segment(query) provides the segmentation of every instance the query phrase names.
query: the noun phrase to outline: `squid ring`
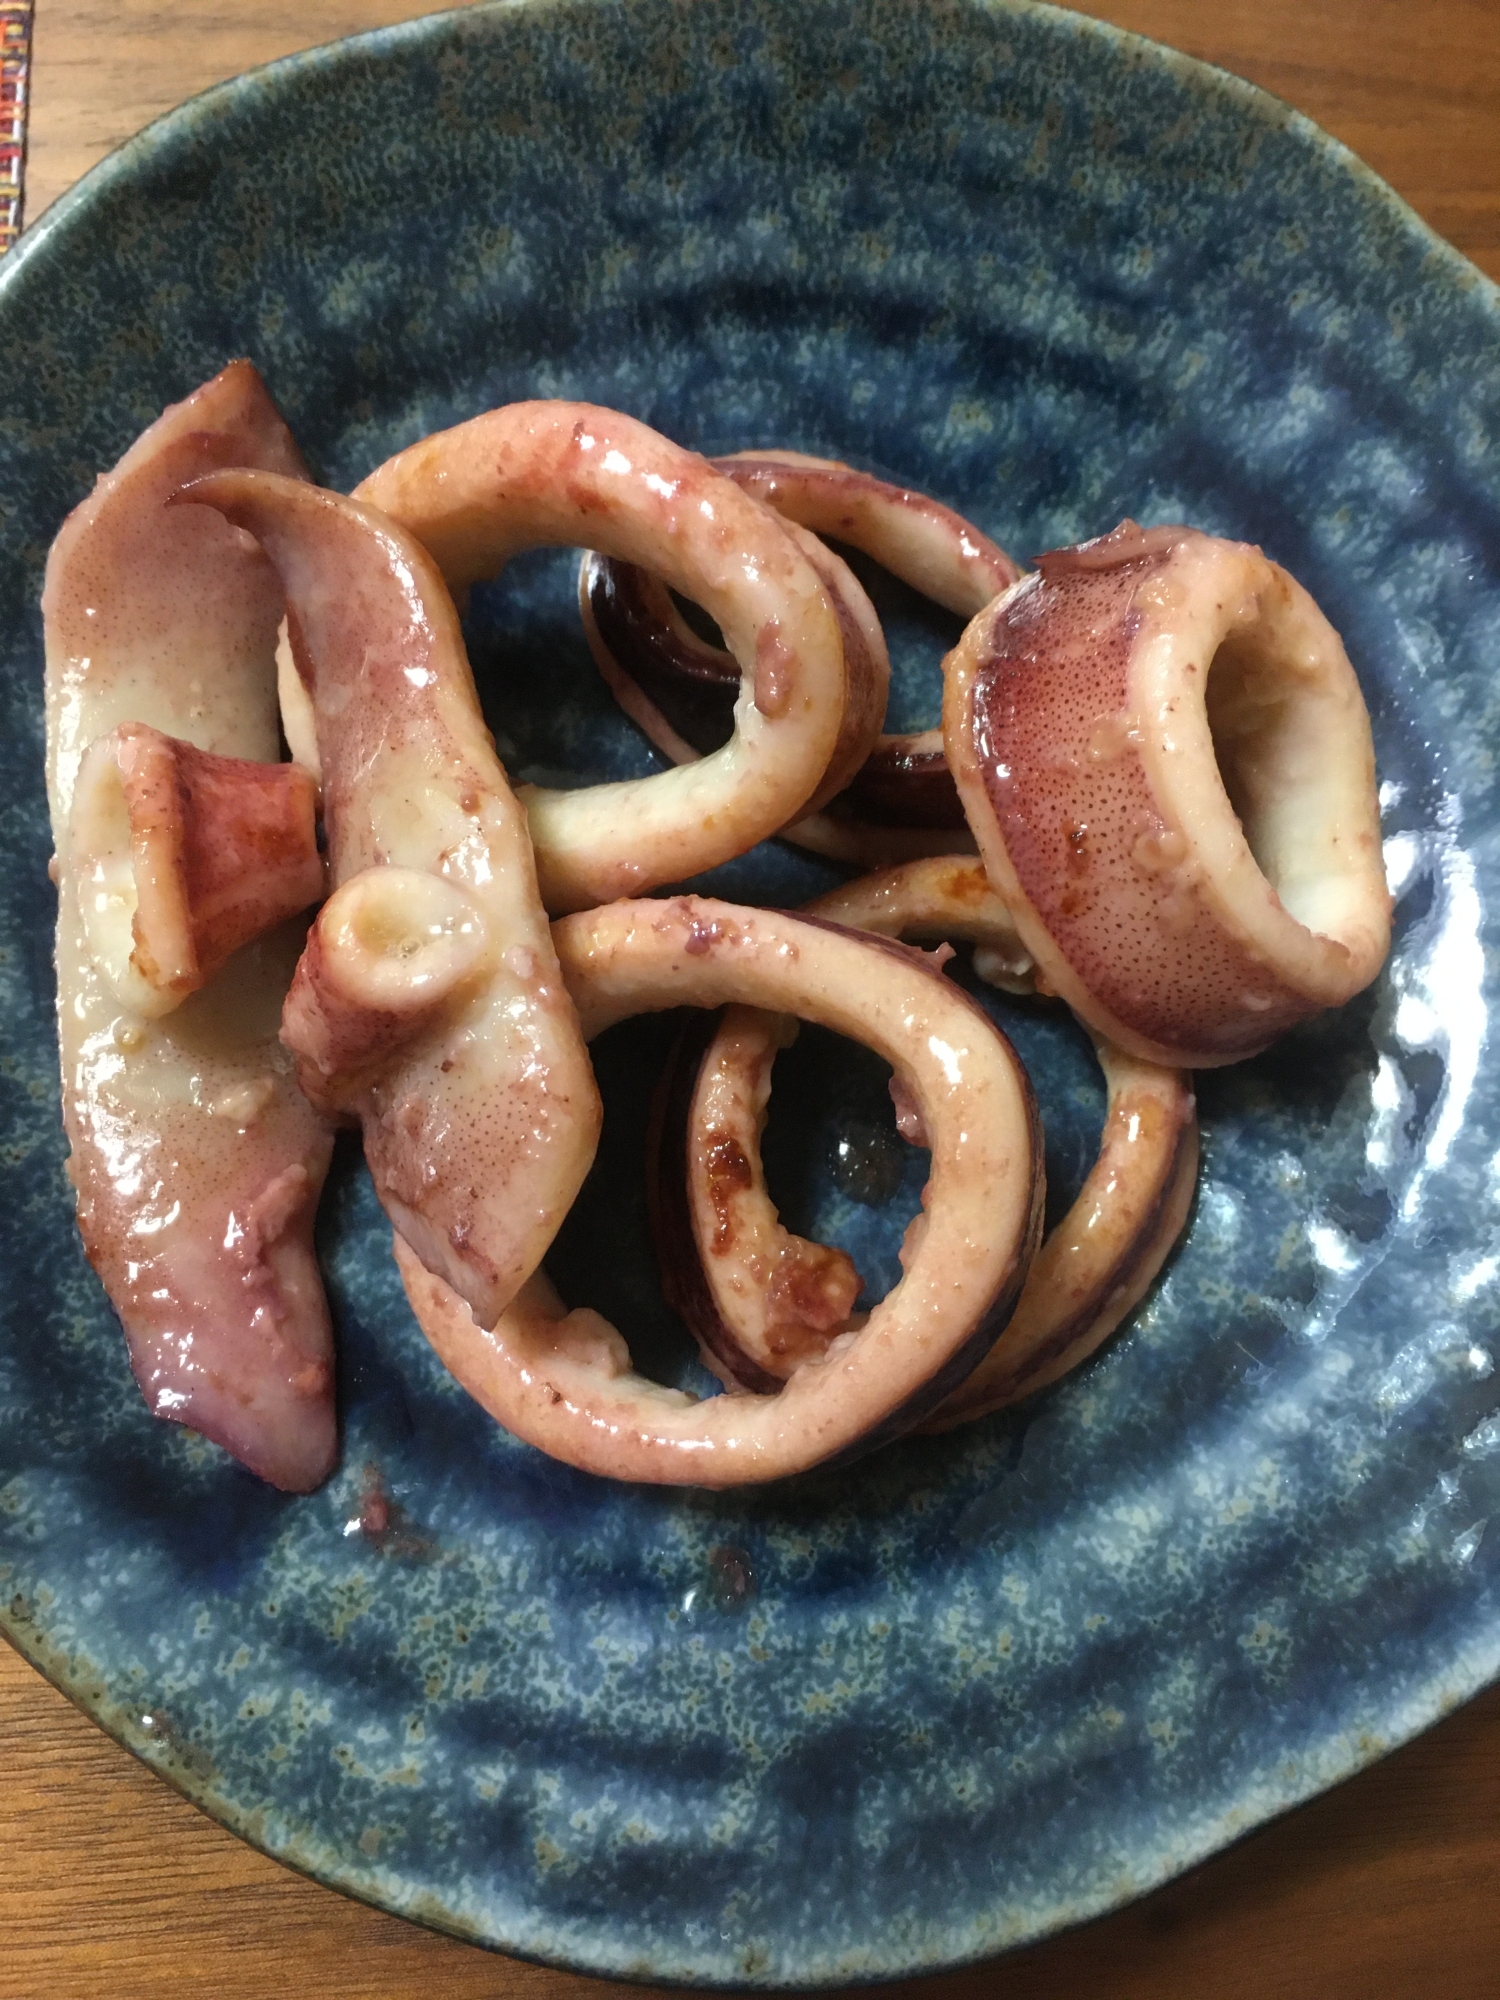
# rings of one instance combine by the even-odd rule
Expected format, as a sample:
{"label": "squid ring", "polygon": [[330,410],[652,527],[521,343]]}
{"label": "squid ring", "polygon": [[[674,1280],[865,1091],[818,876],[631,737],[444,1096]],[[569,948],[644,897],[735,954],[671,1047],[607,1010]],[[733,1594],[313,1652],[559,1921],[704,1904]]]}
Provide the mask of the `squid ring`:
{"label": "squid ring", "polygon": [[1176,526],[1143,531],[1128,521],[1107,537],[1056,552],[971,624],[945,666],[945,740],[950,764],[986,868],[1046,982],[1099,1034],[1143,1059],[1185,1066],[1221,1065],[1255,1054],[1299,1019],[1345,1001],[1372,981],[1389,949],[1390,901],[1383,874],[1370,721],[1341,641],[1306,591],[1255,548]]}
{"label": "squid ring", "polygon": [[1141,1060],[1094,1036],[1094,1047],[1107,1087],[1107,1108],[1099,1155],[1071,1208],[1042,1243],[1010,1323],[984,1360],[927,1420],[924,1429],[938,1432],[1029,1397],[1081,1364],[1121,1325],[1159,1275],[1187,1223],[1196,1189],[1199,1147],[1194,1094],[1188,1074]]}
{"label": "squid ring", "polygon": [[561,1460],[627,1480],[717,1487],[772,1480],[882,1442],[921,1421],[974,1365],[1010,1312],[1037,1240],[1042,1186],[1034,1107],[1024,1073],[1005,1039],[970,1000],[905,947],[850,933],[812,918],[685,897],[620,903],[569,918],[553,926],[559,961],[588,1036],[638,1012],[739,1000],[805,1016],[866,1043],[895,1065],[922,1114],[933,1150],[929,1203],[907,1235],[904,1278],[868,1317],[771,1395],[735,1394],[697,1400],[634,1374],[624,1341],[605,1319],[585,1308],[568,1313],[544,1278],[534,1278],[490,1331],[480,1328],[458,1297],[397,1241],[397,1264],[422,1329],[454,1376],[504,1427]]}
{"label": "squid ring", "polygon": [[[654,1235],[669,1299],[694,1332],[707,1363],[729,1381],[760,1390],[772,1389],[841,1336],[862,1282],[847,1256],[786,1232],[766,1188],[759,1144],[775,1057],[796,1024],[744,1005],[727,1009],[714,1032],[683,1038],[667,1075],[651,1167]],[[1096,1037],[1095,1046],[1109,1093],[1101,1152],[1077,1199],[1038,1252],[1005,1333],[923,1426],[942,1429],[1028,1395],[1081,1362],[1116,1328],[1154,1280],[1186,1221],[1196,1181],[1197,1131],[1189,1078],[1124,1054]],[[1028,960],[978,861],[957,857],[895,868],[847,885],[807,906],[811,914],[889,935],[977,939],[998,982],[1026,991]],[[893,1088],[903,1135],[922,1140],[921,1122],[899,1084]],[[721,1165],[732,1146],[739,1172],[726,1176]]]}
{"label": "squid ring", "polygon": [[[1022,574],[1010,557],[959,515],[934,500],[838,463],[791,452],[755,451],[718,459],[713,464],[761,501],[804,529],[854,545],[922,595],[968,619]],[[680,763],[696,758],[723,729],[725,704],[738,676],[733,660],[692,631],[658,577],[593,552],[585,556],[580,573],[580,598],[591,649],[618,702],[663,753]],[[866,866],[951,849],[966,823],[944,757],[941,729],[880,736],[831,813],[816,812],[784,830],[784,837],[831,858]]]}
{"label": "squid ring", "polygon": [[[643,569],[586,551],[580,564],[579,589],[582,623],[597,665],[621,709],[675,765],[688,765],[711,753],[731,717],[741,675],[733,656],[694,633],[665,582]],[[877,741],[888,695],[890,667],[882,626],[866,592],[845,562],[808,530],[787,522],[786,527],[822,581],[839,622],[845,657],[848,697],[838,742],[820,785],[807,803],[809,818],[797,823],[803,828],[858,775]],[[657,700],[658,694],[692,736],[682,735]],[[603,637],[605,627],[617,636],[613,648]]]}
{"label": "squid ring", "polygon": [[624,415],[574,402],[530,402],[506,406],[414,444],[369,475],[354,497],[389,514],[428,549],[455,592],[496,573],[508,558],[531,546],[597,544],[624,560],[648,565],[716,618],[737,663],[741,686],[732,739],[708,758],[645,778],[569,791],[522,787],[544,903],[553,912],[576,910],[688,876],[742,853],[804,810],[838,751],[849,692],[839,623],[820,578],[781,522],[700,458]]}

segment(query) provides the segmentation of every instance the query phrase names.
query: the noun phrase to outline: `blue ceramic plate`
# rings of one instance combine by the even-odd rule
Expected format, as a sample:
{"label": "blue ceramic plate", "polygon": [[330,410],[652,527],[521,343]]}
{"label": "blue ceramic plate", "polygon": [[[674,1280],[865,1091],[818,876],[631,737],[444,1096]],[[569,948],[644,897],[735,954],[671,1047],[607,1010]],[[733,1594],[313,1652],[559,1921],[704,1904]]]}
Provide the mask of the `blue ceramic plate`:
{"label": "blue ceramic plate", "polygon": [[[1338,147],[1284,107],[1225,76],[1062,12],[965,0],[557,0],[432,18],[243,77],[151,128],[47,217],[0,273],[0,343],[12,357],[0,445],[3,1096],[0,1601],[8,1634],[103,1725],[233,1829],[331,1884],[462,1935],[595,1972],[744,1985],[841,1982],[968,1961],[1125,1901],[1413,1734],[1500,1669],[1500,1377],[1500,1090],[1488,1045],[1500,889],[1497,295]],[[1186,1246],[1132,1325],[1091,1367],[1023,1410],[772,1492],[714,1497],[616,1488],[549,1462],[496,1429],[444,1376],[405,1310],[363,1169],[340,1162],[321,1237],[341,1336],[342,1470],[311,1499],[276,1496],[196,1439],[149,1420],[70,1222],[54,1076],[37,598],[46,545],[65,512],[158,410],[241,352],[257,359],[321,475],[342,487],[421,432],[514,397],[561,394],[618,405],[706,451],[779,441],[895,473],[952,501],[1022,556],[1137,515],[1256,539],[1310,586],[1347,637],[1375,716],[1399,943],[1376,991],[1202,1088],[1206,1171]],[[469,638],[512,769],[644,770],[650,757],[604,697],[577,634],[565,559],[524,560],[472,606]],[[565,1289],[616,1316],[657,1368],[692,1377],[642,1249],[640,1130],[661,1027],[647,1022],[600,1047],[609,1128],[600,1166],[554,1262]],[[849,1200],[828,1165],[839,1134],[884,1116],[880,1074],[809,1036],[785,1063],[770,1164],[791,1219],[850,1242],[873,1285],[886,1283],[921,1163],[878,1211]],[[1096,1077],[1066,1024],[1007,1009],[1040,1084],[1056,1189],[1077,1186],[1101,1117]],[[730,894],[787,901],[822,885],[815,865],[767,850],[724,872]],[[936,702],[935,635],[898,620],[906,714]]]}

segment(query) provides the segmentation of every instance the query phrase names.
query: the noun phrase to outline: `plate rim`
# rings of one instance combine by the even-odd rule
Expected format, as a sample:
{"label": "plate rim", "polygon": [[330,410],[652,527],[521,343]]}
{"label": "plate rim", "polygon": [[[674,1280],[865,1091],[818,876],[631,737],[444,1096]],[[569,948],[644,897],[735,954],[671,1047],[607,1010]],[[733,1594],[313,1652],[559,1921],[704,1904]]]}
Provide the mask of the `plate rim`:
{"label": "plate rim", "polygon": [[[198,91],[158,115],[103,156],[26,227],[0,263],[0,303],[26,267],[85,209],[164,145],[174,144],[233,100],[299,72],[338,67],[353,55],[449,32],[462,23],[519,14],[578,11],[609,4],[609,0],[473,0],[299,49],[256,65]],[[1141,63],[1149,62],[1210,86],[1269,126],[1308,139],[1392,212],[1463,289],[1472,290],[1500,316],[1500,285],[1432,227],[1391,184],[1346,144],[1278,94],[1226,68],[1133,30],[1048,0],[952,0],[989,16],[1040,17],[1054,29],[1113,45]],[[677,0],[688,12],[700,0]]]}

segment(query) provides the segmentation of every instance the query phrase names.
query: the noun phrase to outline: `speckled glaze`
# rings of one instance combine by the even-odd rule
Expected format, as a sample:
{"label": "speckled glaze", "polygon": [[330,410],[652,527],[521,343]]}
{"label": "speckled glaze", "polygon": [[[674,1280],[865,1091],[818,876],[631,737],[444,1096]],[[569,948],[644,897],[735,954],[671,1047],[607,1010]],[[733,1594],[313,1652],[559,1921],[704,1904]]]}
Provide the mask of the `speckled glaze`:
{"label": "speckled glaze", "polygon": [[[109,1729],[235,1830],[336,1885],[462,1935],[597,1972],[743,1986],[834,1983],[973,1960],[1130,1898],[1415,1732],[1500,1670],[1500,1486],[1500,1078],[1487,1049],[1500,888],[1499,310],[1490,288],[1334,143],[1249,87],[1063,12],[966,0],[556,0],[432,18],[245,78],[175,113],[90,177],[0,267],[0,336],[11,354],[0,439],[4,873],[1,880],[0,1616],[19,1645]],[[239,352],[255,357],[322,476],[345,487],[417,434],[507,398],[556,394],[616,404],[708,452],[779,442],[913,480],[1023,556],[1137,517],[1257,540],[1312,589],[1344,636],[1371,698],[1399,913],[1395,959],[1374,993],[1202,1086],[1205,1176],[1186,1246],[1130,1328],[1078,1376],[1019,1411],[750,1498],[616,1489],[549,1462],[502,1434],[445,1378],[406,1311],[370,1186],[352,1154],[336,1168],[320,1231],[341,1338],[342,1471],[316,1496],[290,1501],[146,1414],[69,1218],[54,1066],[37,599],[45,548],[65,512],[148,419]],[[476,595],[468,623],[489,714],[516,776],[648,769],[578,637],[567,563],[548,555]],[[604,1040],[605,1146],[553,1267],[571,1297],[598,1303],[668,1375],[691,1371],[647,1266],[639,1157],[647,1090],[670,1024],[646,1021]],[[839,1195],[829,1155],[851,1120],[887,1118],[880,1074],[810,1034],[783,1060],[767,1162],[791,1225],[840,1238],[874,1286],[889,1282],[921,1162],[882,1211]],[[1002,1003],[1035,1069],[1062,1199],[1092,1157],[1102,1098],[1081,1039],[1052,1015]],[[759,852],[716,877],[718,892],[792,903],[831,880],[810,860]],[[933,719],[933,653],[906,635],[899,726]]]}

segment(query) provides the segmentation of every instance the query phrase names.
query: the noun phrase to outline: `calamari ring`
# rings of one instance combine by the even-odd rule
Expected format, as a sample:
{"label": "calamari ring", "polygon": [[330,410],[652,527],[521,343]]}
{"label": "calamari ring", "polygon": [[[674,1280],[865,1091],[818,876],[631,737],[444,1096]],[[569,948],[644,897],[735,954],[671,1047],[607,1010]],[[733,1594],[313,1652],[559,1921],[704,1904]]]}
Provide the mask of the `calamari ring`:
{"label": "calamari ring", "polygon": [[[739,674],[730,656],[692,631],[666,584],[640,567],[613,562],[591,550],[582,559],[578,581],[582,622],[596,663],[621,709],[659,751],[677,765],[689,765],[712,753],[730,720]],[[879,701],[857,718],[852,697],[838,751],[806,813],[779,836],[829,860],[865,869],[951,849],[962,835],[951,826],[885,825],[867,821],[852,807],[850,788],[878,753],[878,732],[890,673],[883,632],[867,595],[846,564],[808,532],[791,525],[826,584],[843,628],[852,689],[875,689],[875,676],[860,669],[861,647],[877,654]],[[928,816],[967,828],[941,753],[939,730],[909,740],[937,743],[937,754],[917,750],[904,761],[921,817],[923,797],[934,796]]]}
{"label": "calamari ring", "polygon": [[544,903],[553,912],[575,910],[682,878],[738,855],[798,815],[818,790],[840,745],[849,689],[838,620],[818,576],[781,522],[703,460],[628,417],[581,403],[533,402],[511,405],[417,442],[369,475],[354,496],[394,518],[426,547],[455,591],[495,574],[508,558],[531,546],[597,544],[624,560],[649,566],[715,617],[739,666],[742,686],[732,739],[710,757],[651,777],[569,791],[522,787]]}
{"label": "calamari ring", "polygon": [[566,1311],[545,1279],[533,1279],[491,1332],[480,1329],[459,1298],[397,1241],[397,1265],[422,1328],[449,1370],[503,1426],[554,1456],[594,1472],[631,1480],[718,1487],[780,1478],[885,1440],[922,1420],[973,1366],[1011,1310],[1035,1244],[1041,1211],[1040,1151],[1030,1087],[1008,1044],[976,1006],[908,949],[805,917],[683,897],[615,904],[558,922],[553,934],[563,972],[588,1036],[638,1012],[738,999],[815,1019],[878,1050],[904,1076],[932,1136],[930,1205],[908,1234],[905,1276],[867,1320],[773,1395],[722,1395],[699,1401],[636,1376],[620,1334],[591,1310]]}
{"label": "calamari ring", "polygon": [[[728,1381],[765,1392],[792,1375],[843,1333],[862,1283],[844,1254],[785,1231],[766,1187],[759,1143],[775,1056],[796,1028],[785,1019],[742,1005],[726,1009],[715,1030],[688,1030],[664,1081],[649,1173],[653,1229],[668,1298],[697,1338],[706,1363]],[[1076,1200],[1038,1252],[1009,1325],[993,1348],[923,1427],[946,1428],[1031,1393],[1081,1362],[1115,1329],[1155,1279],[1186,1219],[1196,1181],[1197,1133],[1189,1078],[1122,1053],[1095,1038],[1109,1099],[1099,1157]],[[1028,960],[978,861],[957,857],[898,868],[846,885],[808,906],[809,913],[891,936],[974,939],[988,952],[997,983],[1028,991]],[[904,1136],[922,1140],[921,1122],[894,1086]]]}
{"label": "calamari ring", "polygon": [[[858,548],[916,591],[968,619],[1022,575],[1013,559],[960,516],[928,497],[835,462],[791,452],[754,451],[715,460],[714,465],[779,514],[806,529]],[[663,753],[682,763],[700,756],[723,734],[726,698],[738,678],[733,660],[692,631],[660,578],[591,552],[580,567],[580,596],[590,647],[617,700]],[[817,813],[784,830],[784,837],[833,859],[867,866],[950,850],[967,825],[945,762],[940,728],[881,736],[831,813]]]}
{"label": "calamari ring", "polygon": [[[683,617],[666,582],[635,565],[618,563],[587,550],[580,563],[579,592],[582,623],[597,665],[621,709],[672,763],[685,766],[711,754],[731,722],[742,675],[732,655],[700,638]],[[849,692],[837,745],[819,787],[807,804],[815,816],[860,772],[878,738],[889,689],[890,666],[882,627],[868,596],[846,563],[810,532],[788,522],[786,527],[822,581],[839,623]],[[591,602],[597,578],[603,603],[625,618],[638,645],[627,671],[603,637]],[[683,678],[701,683],[707,706],[699,713],[692,700],[671,702]],[[654,694],[676,707],[693,740],[678,732]]]}
{"label": "calamari ring", "polygon": [[1040,558],[1040,568],[972,622],[944,668],[947,755],[987,871],[1046,982],[1098,1033],[1144,1059],[1198,1068],[1254,1055],[1301,1018],[1345,1001],[1375,978],[1388,950],[1390,901],[1383,874],[1370,721],[1340,639],[1306,591],[1255,548],[1176,526],[1143,531],[1128,521],[1109,536]]}

